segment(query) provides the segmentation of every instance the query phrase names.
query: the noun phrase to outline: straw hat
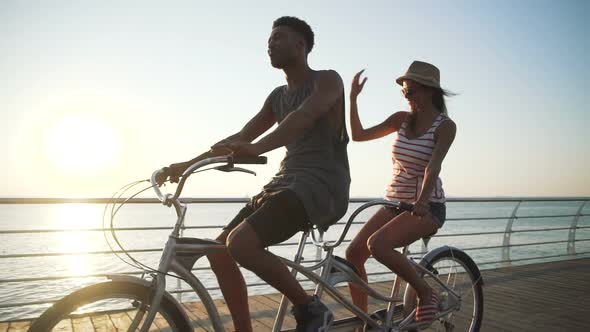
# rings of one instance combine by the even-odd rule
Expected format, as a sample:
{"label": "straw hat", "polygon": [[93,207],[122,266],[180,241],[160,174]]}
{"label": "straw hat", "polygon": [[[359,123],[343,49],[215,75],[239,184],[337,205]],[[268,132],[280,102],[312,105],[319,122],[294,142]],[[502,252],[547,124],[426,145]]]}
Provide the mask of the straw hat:
{"label": "straw hat", "polygon": [[425,62],[419,61],[414,61],[410,66],[404,75],[396,79],[397,84],[403,85],[403,80],[412,80],[424,85],[437,88],[441,88],[440,85],[440,73],[439,69],[435,66],[431,64]]}

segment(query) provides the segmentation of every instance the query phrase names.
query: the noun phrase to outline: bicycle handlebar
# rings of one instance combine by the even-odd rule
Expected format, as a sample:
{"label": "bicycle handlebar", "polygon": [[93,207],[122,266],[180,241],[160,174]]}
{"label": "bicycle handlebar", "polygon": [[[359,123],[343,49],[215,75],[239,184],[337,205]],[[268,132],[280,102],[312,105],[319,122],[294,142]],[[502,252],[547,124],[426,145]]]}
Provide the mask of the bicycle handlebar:
{"label": "bicycle handlebar", "polygon": [[263,156],[237,156],[229,155],[230,158],[233,159],[233,164],[266,164],[267,162],[267,157]]}
{"label": "bicycle handlebar", "polygon": [[174,195],[169,193],[165,195],[162,193],[156,180],[157,176],[161,174],[165,170],[160,169],[153,172],[150,181],[159,200],[165,205],[170,206],[172,201],[178,199],[186,181],[191,174],[198,169],[205,166],[216,163],[226,163],[229,167],[233,167],[236,164],[267,164],[267,157],[263,156],[249,156],[245,157],[241,156],[226,155],[224,156],[213,157],[201,160],[188,167],[183,173],[180,180]]}

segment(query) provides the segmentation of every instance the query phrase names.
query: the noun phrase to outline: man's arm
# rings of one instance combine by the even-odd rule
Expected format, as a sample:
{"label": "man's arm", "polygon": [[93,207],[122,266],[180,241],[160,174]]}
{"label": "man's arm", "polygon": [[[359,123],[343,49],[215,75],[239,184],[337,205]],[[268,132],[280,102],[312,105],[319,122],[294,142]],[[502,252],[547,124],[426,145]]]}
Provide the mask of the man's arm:
{"label": "man's arm", "polygon": [[320,72],[311,95],[305,99],[298,109],[288,115],[279,125],[276,129],[255,143],[249,151],[253,154],[258,155],[282,146],[286,145],[294,140],[305,130],[313,126],[316,120],[328,112],[337,101],[337,100],[343,96],[343,85],[342,80],[336,71],[327,71],[325,72]]}
{"label": "man's arm", "polygon": [[250,143],[261,135],[273,126],[277,121],[272,110],[271,95],[269,95],[266,100],[262,108],[242,129],[239,134],[241,140],[245,141]]}
{"label": "man's arm", "polygon": [[261,110],[238,132],[218,142],[212,146],[212,151],[230,144],[239,142],[250,143],[266,131],[276,123],[276,120],[272,111],[271,96],[269,94]]}
{"label": "man's arm", "polygon": [[262,108],[242,129],[242,130],[214,144],[209,151],[205,152],[194,158],[188,161],[172,164],[168,167],[166,172],[163,176],[170,176],[172,182],[177,182],[178,177],[189,167],[195,163],[201,160],[216,156],[225,155],[233,152],[227,148],[227,145],[241,142],[246,143],[250,143],[266,131],[276,123],[276,120],[272,111],[271,96],[269,94]]}

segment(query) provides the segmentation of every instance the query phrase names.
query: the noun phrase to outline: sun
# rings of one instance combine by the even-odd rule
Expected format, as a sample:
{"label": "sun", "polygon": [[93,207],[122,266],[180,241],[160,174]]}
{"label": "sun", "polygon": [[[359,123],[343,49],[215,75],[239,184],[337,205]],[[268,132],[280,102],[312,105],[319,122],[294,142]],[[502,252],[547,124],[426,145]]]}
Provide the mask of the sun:
{"label": "sun", "polygon": [[50,164],[60,172],[71,174],[85,175],[101,173],[113,165],[117,158],[120,148],[120,142],[112,125],[101,117],[93,113],[71,113],[63,116],[47,128],[45,140],[45,151],[46,157]]}

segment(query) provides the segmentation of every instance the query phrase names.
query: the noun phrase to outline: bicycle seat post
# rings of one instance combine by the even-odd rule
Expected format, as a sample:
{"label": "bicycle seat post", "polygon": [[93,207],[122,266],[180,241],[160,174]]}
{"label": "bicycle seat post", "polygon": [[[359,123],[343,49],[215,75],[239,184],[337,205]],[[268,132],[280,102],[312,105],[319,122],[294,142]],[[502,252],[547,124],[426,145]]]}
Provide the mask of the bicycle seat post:
{"label": "bicycle seat post", "polygon": [[[331,247],[327,249],[325,249],[326,253],[326,258],[329,258],[323,266],[322,268],[321,275],[321,279],[323,280],[327,280],[333,264],[332,261],[333,248]],[[318,298],[321,298],[323,293],[324,288],[323,284],[319,283],[318,283],[314,292],[314,294],[318,296]]]}

